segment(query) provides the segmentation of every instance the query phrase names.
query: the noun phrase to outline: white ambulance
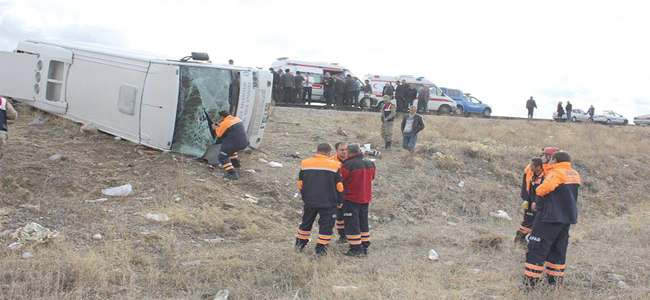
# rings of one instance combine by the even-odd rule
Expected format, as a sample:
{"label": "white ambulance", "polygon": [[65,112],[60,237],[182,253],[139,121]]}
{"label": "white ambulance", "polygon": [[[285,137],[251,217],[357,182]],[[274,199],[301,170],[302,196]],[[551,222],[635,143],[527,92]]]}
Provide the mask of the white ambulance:
{"label": "white ambulance", "polygon": [[[429,86],[430,96],[427,106],[427,111],[434,111],[443,114],[450,114],[456,106],[456,102],[447,95],[431,81],[423,77],[416,77],[409,75],[390,76],[369,74],[364,77],[364,81],[368,79],[371,85],[372,85],[373,91],[371,98],[373,102],[377,101],[381,101],[382,97],[383,89],[386,83],[391,84],[395,90],[397,86],[397,81],[405,80],[407,84],[413,84],[418,91],[418,93],[423,84]],[[413,104],[417,105],[418,100],[416,99]]]}

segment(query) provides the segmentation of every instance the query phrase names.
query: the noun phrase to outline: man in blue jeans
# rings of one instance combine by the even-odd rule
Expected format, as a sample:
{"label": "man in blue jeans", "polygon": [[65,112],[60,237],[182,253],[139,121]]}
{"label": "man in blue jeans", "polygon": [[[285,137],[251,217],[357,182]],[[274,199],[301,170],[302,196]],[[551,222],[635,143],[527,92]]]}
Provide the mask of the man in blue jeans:
{"label": "man in blue jeans", "polygon": [[404,149],[409,150],[413,155],[415,152],[415,147],[417,140],[419,132],[423,130],[425,126],[423,119],[420,115],[416,113],[417,108],[414,104],[409,107],[409,114],[405,115],[401,124],[401,129],[403,136],[403,141],[402,145]]}

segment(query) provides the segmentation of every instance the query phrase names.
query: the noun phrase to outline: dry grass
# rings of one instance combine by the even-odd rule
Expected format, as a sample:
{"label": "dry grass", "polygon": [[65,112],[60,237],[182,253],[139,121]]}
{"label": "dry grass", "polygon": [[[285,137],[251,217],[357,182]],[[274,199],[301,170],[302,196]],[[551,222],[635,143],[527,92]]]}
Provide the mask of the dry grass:
{"label": "dry grass", "polygon": [[[293,235],[300,219],[301,201],[294,198],[299,159],[284,158],[282,154],[299,152],[303,157],[311,156],[317,142],[341,140],[382,145],[377,114],[282,108],[275,108],[261,151],[242,155],[245,169],[256,169],[256,174],[241,172],[241,180],[232,183],[213,176],[207,166],[175,154],[140,155],[134,151],[136,145],[102,134],[91,136],[79,133],[79,125],[58,118],[35,128],[25,125],[37,115],[20,106],[21,119],[11,127],[9,153],[0,166],[0,230],[14,229],[34,221],[64,234],[51,244],[30,246],[20,251],[7,251],[8,237],[0,237],[0,298],[7,299],[181,299],[209,299],[221,289],[230,289],[232,299],[353,299],[645,299],[648,292],[650,263],[650,230],[647,225],[650,203],[647,197],[650,156],[650,128],[626,127],[427,116],[415,158],[399,148],[400,137],[395,126],[395,150],[379,158],[371,214],[380,218],[373,223],[371,255],[364,259],[348,259],[339,254],[345,247],[334,243],[328,257],[316,260],[312,246],[302,254],[292,252]],[[524,252],[510,243],[521,219],[519,188],[523,166],[544,147],[552,145],[568,150],[584,180],[580,201],[580,223],[572,228],[566,286],[556,290],[543,287],[528,294],[519,290]],[[133,183],[135,194],[101,203],[87,203],[83,200],[101,198],[100,188]],[[170,222],[155,222],[139,216],[148,212],[168,214]],[[514,221],[496,220],[487,213],[501,209],[509,213]],[[285,167],[276,170],[257,162],[259,158],[281,162]],[[610,278],[610,273],[626,276],[626,289]],[[442,256],[438,262],[427,260],[427,251],[433,248]],[[241,201],[245,193],[260,198],[259,205]],[[66,159],[52,162],[47,157],[60,152]],[[332,286],[357,286],[357,290],[334,290]],[[40,211],[19,206],[24,204],[40,205]],[[21,259],[23,251],[33,252],[34,258]],[[340,125],[349,137],[335,134]],[[205,242],[216,237],[225,238],[221,243]],[[103,240],[91,239],[94,233],[102,233]]]}

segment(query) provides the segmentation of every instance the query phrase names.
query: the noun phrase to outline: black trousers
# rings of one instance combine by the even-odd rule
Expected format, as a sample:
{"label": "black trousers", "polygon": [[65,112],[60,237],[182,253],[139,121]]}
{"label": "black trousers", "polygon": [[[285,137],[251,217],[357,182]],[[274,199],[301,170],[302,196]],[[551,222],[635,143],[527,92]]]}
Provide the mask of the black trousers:
{"label": "black trousers", "polygon": [[218,158],[219,162],[224,170],[229,173],[237,173],[235,169],[241,167],[241,163],[238,157],[238,151],[242,150],[244,149],[234,149],[224,144],[221,148]]}
{"label": "black trousers", "polygon": [[534,108],[528,108],[528,115],[531,119],[533,116],[534,112]]}
{"label": "black trousers", "polygon": [[340,238],[342,238],[342,239],[346,237],[345,230],[345,222],[343,208],[339,209],[337,209],[337,215],[336,224],[336,228],[339,234]]}
{"label": "black trousers", "polygon": [[417,112],[426,113],[427,110],[428,100],[429,99],[423,101],[419,101],[418,99]]}
{"label": "black trousers", "polygon": [[351,104],[351,105],[358,106],[359,104],[360,91],[355,91],[353,97]]}
{"label": "black trousers", "polygon": [[343,212],[345,223],[345,231],[348,243],[352,249],[359,250],[362,248],[368,248],[370,244],[370,233],[368,217],[368,208],[369,204],[360,204],[350,201],[344,200]]}
{"label": "black trousers", "polygon": [[523,220],[518,230],[518,232],[524,235],[530,234],[532,231],[533,226],[535,218],[535,214],[531,209],[530,205],[529,204],[529,209],[524,211],[524,215]]}
{"label": "black trousers", "polygon": [[312,101],[312,87],[306,87],[303,89],[303,93],[302,102],[308,102],[310,105]]}
{"label": "black trousers", "polygon": [[555,281],[555,277],[561,279],[564,275],[567,249],[569,241],[569,234],[570,224],[542,222],[541,218],[537,218],[534,223],[531,235],[529,236],[528,249],[526,256],[525,275],[530,280],[538,280],[542,278],[545,271],[549,279]]}
{"label": "black trousers", "polygon": [[344,102],[343,104],[347,106],[353,104],[354,94],[355,96],[355,91],[346,91],[345,94]]}
{"label": "black trousers", "polygon": [[295,96],[294,93],[294,88],[290,87],[283,87],[283,102],[286,103],[292,103]]}
{"label": "black trousers", "polygon": [[337,93],[336,96],[336,106],[342,106],[344,103],[344,93]]}
{"label": "black trousers", "polygon": [[319,227],[318,244],[325,245],[329,244],[333,234],[333,230],[336,218],[337,218],[337,207],[325,208],[316,208],[304,205],[302,223],[300,224],[296,238],[301,240],[305,240],[305,244],[309,239],[309,238],[313,224],[317,216],[320,216],[318,222]]}
{"label": "black trousers", "polygon": [[397,110],[399,112],[404,112],[405,108],[405,99],[400,97],[398,97],[396,98]]}
{"label": "black trousers", "polygon": [[301,103],[303,96],[303,89],[302,87],[300,88],[294,88],[295,94],[294,102],[297,103]]}

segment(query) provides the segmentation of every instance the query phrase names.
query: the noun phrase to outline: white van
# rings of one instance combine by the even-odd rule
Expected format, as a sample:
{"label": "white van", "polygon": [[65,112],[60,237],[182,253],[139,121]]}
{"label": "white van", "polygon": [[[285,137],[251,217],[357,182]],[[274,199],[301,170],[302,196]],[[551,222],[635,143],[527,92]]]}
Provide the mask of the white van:
{"label": "white van", "polygon": [[18,44],[15,52],[0,52],[0,93],[39,109],[79,122],[94,123],[100,130],[128,140],[154,148],[187,154],[199,157],[203,156],[209,146],[215,143],[207,117],[216,120],[220,110],[228,110],[245,122],[252,147],[258,147],[264,131],[271,99],[272,74],[268,71],[188,60],[141,52],[132,51],[92,44],[62,41],[44,41],[28,40]]}
{"label": "white van", "polygon": [[[443,93],[444,92],[432,82],[424,77],[416,77],[409,75],[392,76],[367,74],[364,78],[364,81],[368,79],[373,89],[372,98],[373,104],[377,101],[381,101],[383,89],[386,83],[390,83],[396,90],[396,83],[405,80],[407,84],[414,84],[415,88],[419,91],[422,86],[425,85],[429,86],[430,96],[427,106],[427,111],[435,111],[441,114],[448,114],[452,112],[452,106],[455,110],[456,105],[455,101]],[[413,104],[417,105],[418,100],[416,99]]]}
{"label": "white van", "polygon": [[335,63],[311,62],[291,60],[286,57],[283,57],[272,63],[271,67],[276,71],[281,69],[283,72],[288,69],[295,74],[298,70],[302,73],[309,73],[313,81],[312,94],[312,100],[315,102],[325,102],[324,95],[324,81],[323,79],[326,72],[328,72],[333,76],[338,74],[345,76],[349,74],[354,77],[356,76],[347,69]]}

